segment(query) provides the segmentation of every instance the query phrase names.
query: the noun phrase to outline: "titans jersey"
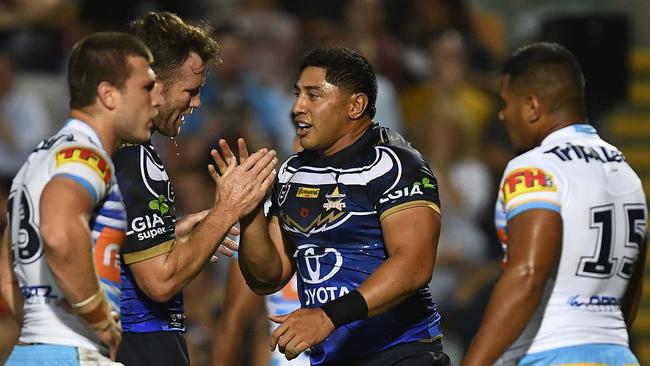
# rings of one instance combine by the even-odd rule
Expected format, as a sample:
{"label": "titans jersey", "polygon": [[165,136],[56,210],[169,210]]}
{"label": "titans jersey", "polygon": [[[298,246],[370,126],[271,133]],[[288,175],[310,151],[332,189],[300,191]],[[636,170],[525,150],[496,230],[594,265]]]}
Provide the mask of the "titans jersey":
{"label": "titans jersey", "polygon": [[[106,352],[105,348],[86,324],[64,304],[65,298],[53,277],[45,258],[42,240],[39,232],[40,218],[40,198],[45,185],[56,176],[73,180],[85,188],[96,206],[89,223],[92,236],[93,260],[101,285],[114,311],[119,311],[120,283],[120,269],[119,252],[125,236],[125,211],[115,179],[113,163],[103,148],[100,140],[93,129],[82,121],[71,119],[57,134],[39,144],[18,173],[12,183],[8,207],[10,238],[12,248],[14,268],[24,300],[24,320],[19,341],[27,343],[38,343],[73,346]],[[78,220],[72,216],[70,220]]]}
{"label": "titans jersey", "polygon": [[174,192],[166,171],[159,156],[151,144],[122,146],[114,155],[118,183],[122,192],[127,212],[127,236],[122,252],[123,263],[121,276],[122,280],[122,294],[121,299],[122,325],[125,332],[184,331],[184,312],[182,291],[165,303],[159,303],[150,299],[138,288],[133,274],[128,265],[167,253],[172,250],[175,243],[175,217]]}
{"label": "titans jersey", "polygon": [[497,217],[505,217],[500,226],[522,212],[533,209],[553,210],[562,216],[563,233],[560,257],[546,284],[543,300],[525,330],[501,360],[506,364],[512,364],[523,355],[564,347],[585,344],[609,344],[628,345],[628,334],[620,306],[638,257],[640,246],[646,245],[647,225],[647,206],[640,179],[626,162],[622,153],[615,147],[602,140],[590,125],[576,124],[556,131],[545,138],[539,146],[515,158],[508,164],[501,182],[497,207]]}
{"label": "titans jersey", "polygon": [[[288,159],[280,169],[272,194],[271,219],[277,219],[297,264],[298,292],[302,307],[311,308],[318,307],[355,289],[371,275],[388,257],[382,235],[381,220],[393,213],[411,207],[425,206],[439,212],[437,184],[430,169],[419,153],[398,135],[374,124],[351,146],[331,156],[322,156],[314,152],[304,151]],[[360,357],[378,352],[401,343],[440,336],[440,317],[432,300],[428,288],[424,287],[392,309],[377,316],[345,325],[337,329],[322,343],[312,348],[311,360],[314,365]]]}

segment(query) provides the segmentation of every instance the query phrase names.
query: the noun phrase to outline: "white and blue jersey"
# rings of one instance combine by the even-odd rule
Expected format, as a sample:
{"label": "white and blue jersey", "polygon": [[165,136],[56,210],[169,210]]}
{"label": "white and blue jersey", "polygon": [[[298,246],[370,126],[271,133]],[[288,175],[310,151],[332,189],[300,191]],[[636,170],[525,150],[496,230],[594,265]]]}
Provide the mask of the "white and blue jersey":
{"label": "white and blue jersey", "polygon": [[[437,183],[429,167],[420,154],[398,135],[377,125],[372,125],[357,142],[332,156],[322,156],[312,151],[304,151],[288,159],[280,169],[272,194],[271,220],[277,220],[297,265],[298,293],[302,307],[315,308],[357,289],[388,257],[381,229],[381,220],[395,212],[412,207],[429,207],[439,213]],[[361,357],[383,351],[398,344],[441,336],[440,316],[426,286],[393,308],[382,314],[345,325],[335,330],[325,341],[311,349],[311,363],[315,365]]]}
{"label": "white and blue jersey", "polygon": [[[551,133],[535,148],[513,159],[507,166],[501,182],[497,206],[497,227],[502,233],[502,241],[507,242],[507,226],[511,219],[528,210],[541,209],[556,212],[562,217],[562,243],[557,263],[546,283],[543,299],[525,330],[502,358],[502,364],[513,365],[526,354],[525,360],[532,360],[546,351],[588,344],[600,345],[605,348],[610,345],[628,346],[628,332],[620,306],[622,302],[642,245],[646,245],[647,229],[647,205],[640,179],[627,163],[623,154],[614,146],[602,140],[591,125],[575,124]],[[604,362],[609,365],[620,364]]]}
{"label": "white and blue jersey", "polygon": [[[79,347],[96,351],[108,352],[106,348],[82,320],[65,306],[65,298],[53,277],[44,255],[44,249],[39,230],[40,220],[40,200],[43,189],[52,178],[63,177],[73,180],[86,189],[95,206],[89,222],[92,238],[88,245],[92,247],[94,265],[103,289],[113,310],[119,312],[120,282],[120,265],[119,252],[125,236],[126,214],[115,178],[115,171],[112,161],[103,148],[100,139],[90,126],[79,120],[71,119],[57,134],[39,144],[13,180],[8,207],[10,238],[14,260],[13,265],[23,297],[24,307],[24,319],[20,338],[20,342]],[[79,220],[71,216],[70,220]]]}

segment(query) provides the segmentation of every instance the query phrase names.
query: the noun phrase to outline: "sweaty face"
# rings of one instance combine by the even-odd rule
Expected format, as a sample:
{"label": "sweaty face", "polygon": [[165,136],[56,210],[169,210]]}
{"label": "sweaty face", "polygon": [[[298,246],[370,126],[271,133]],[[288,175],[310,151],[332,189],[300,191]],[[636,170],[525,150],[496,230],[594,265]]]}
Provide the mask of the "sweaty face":
{"label": "sweaty face", "polygon": [[347,147],[345,136],[351,129],[352,125],[349,120],[348,111],[350,107],[350,94],[329,83],[325,79],[326,71],[318,67],[306,67],[302,72],[295,86],[296,99],[292,109],[296,131],[300,144],[304,149],[317,151],[325,155],[331,155]]}
{"label": "sweaty face", "polygon": [[155,120],[155,128],[164,135],[172,137],[177,136],[184,121],[184,116],[192,113],[193,109],[201,107],[200,96],[200,91],[205,81],[205,77],[206,65],[198,54],[191,52],[188,58],[175,72],[169,79],[163,81],[163,95],[164,101],[160,109],[160,114]]}
{"label": "sweaty face", "polygon": [[154,73],[147,61],[142,57],[130,56],[128,60],[131,71],[123,89],[120,93],[119,104],[116,112],[117,116],[116,127],[118,135],[121,141],[133,143],[143,143],[149,140],[154,129],[153,120],[159,113],[159,107],[162,102],[161,89],[159,83],[156,83],[156,78]]}
{"label": "sweaty face", "polygon": [[498,114],[499,119],[504,122],[511,141],[515,148],[519,151],[527,151],[536,145],[535,138],[535,133],[533,124],[529,122],[526,114],[527,106],[524,98],[518,95],[514,94],[510,86],[510,75],[503,75],[501,79],[500,95],[503,105]]}

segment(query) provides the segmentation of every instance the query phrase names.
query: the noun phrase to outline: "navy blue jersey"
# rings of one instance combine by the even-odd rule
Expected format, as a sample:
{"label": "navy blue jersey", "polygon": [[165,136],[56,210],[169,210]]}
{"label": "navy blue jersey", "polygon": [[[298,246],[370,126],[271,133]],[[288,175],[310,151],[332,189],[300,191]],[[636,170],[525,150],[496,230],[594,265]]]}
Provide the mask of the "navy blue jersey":
{"label": "navy blue jersey", "polygon": [[126,240],[121,252],[123,264],[121,270],[122,290],[120,303],[123,332],[147,332],[173,330],[185,330],[183,322],[184,317],[183,300],[181,291],[166,303],[158,303],[148,298],[138,287],[133,274],[128,265],[170,252],[175,242],[175,217],[174,192],[166,171],[159,156],[151,144],[145,145],[131,145],[120,148],[114,155],[118,184],[121,190],[127,213],[127,233]]}
{"label": "navy blue jersey", "polygon": [[[289,248],[297,263],[298,291],[302,307],[311,308],[318,307],[355,289],[388,258],[381,231],[381,220],[393,213],[410,207],[427,206],[439,212],[439,200],[436,180],[423,157],[397,134],[375,124],[353,145],[331,156],[323,156],[311,151],[304,151],[288,159],[280,169],[272,194],[271,219],[278,221]],[[440,317],[427,287],[423,287],[410,297],[390,310],[377,316],[345,325],[337,329],[322,343],[312,348],[311,362],[315,365],[361,357],[382,351],[398,344],[441,336]]]}

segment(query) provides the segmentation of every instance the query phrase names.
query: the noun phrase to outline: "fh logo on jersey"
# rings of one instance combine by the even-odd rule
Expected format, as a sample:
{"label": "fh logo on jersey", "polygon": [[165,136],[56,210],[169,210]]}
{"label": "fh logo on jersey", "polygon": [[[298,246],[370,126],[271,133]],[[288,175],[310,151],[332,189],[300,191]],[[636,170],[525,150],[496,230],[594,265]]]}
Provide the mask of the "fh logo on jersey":
{"label": "fh logo on jersey", "polygon": [[532,167],[527,167],[514,170],[506,177],[503,183],[502,190],[504,201],[506,204],[511,199],[522,194],[543,191],[556,191],[553,176],[541,169]]}
{"label": "fh logo on jersey", "polygon": [[56,154],[56,162],[57,166],[68,163],[80,163],[89,167],[94,171],[103,179],[104,183],[109,184],[111,179],[111,174],[110,167],[106,160],[95,151],[91,149],[82,147],[69,147],[71,148],[66,148],[60,151]]}
{"label": "fh logo on jersey", "polygon": [[335,209],[339,211],[343,211],[347,205],[342,200],[347,196],[344,194],[340,194],[337,186],[332,193],[326,195],[327,202],[322,205],[325,210]]}

